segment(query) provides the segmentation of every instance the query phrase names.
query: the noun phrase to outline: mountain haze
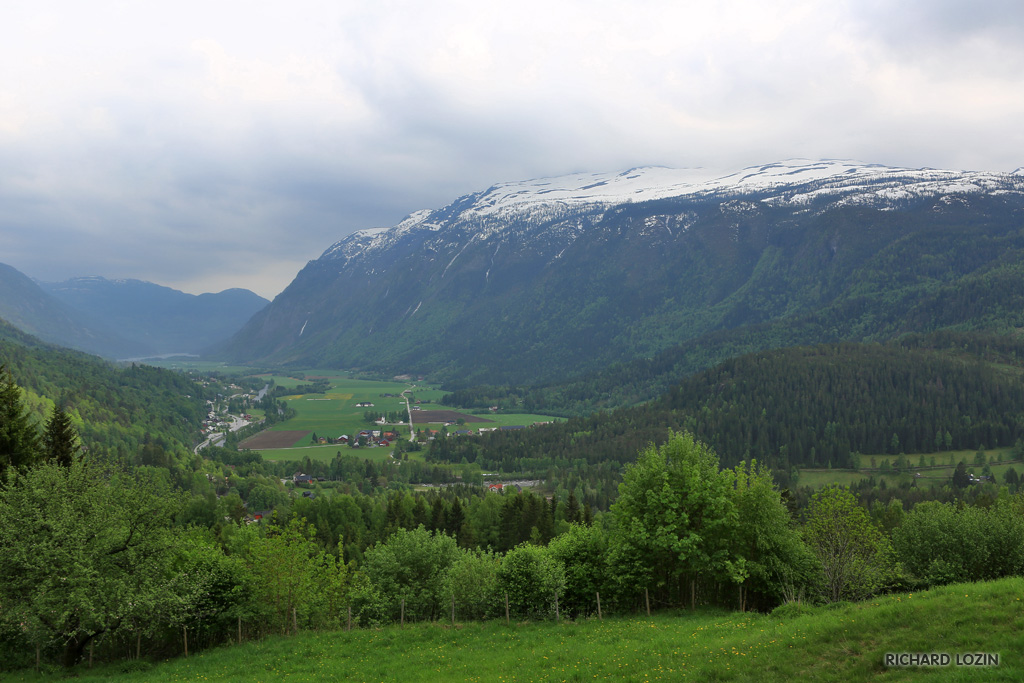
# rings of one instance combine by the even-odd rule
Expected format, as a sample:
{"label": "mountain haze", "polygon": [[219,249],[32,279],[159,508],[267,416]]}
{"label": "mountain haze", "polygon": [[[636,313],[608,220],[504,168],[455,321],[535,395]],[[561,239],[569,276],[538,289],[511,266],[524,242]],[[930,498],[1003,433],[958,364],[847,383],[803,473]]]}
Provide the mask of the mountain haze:
{"label": "mountain haze", "polygon": [[660,356],[686,346],[693,367],[706,367],[734,353],[705,358],[702,340],[737,334],[749,336],[742,350],[847,339],[888,338],[906,332],[951,327],[994,327],[1018,325],[1022,308],[1003,304],[1024,296],[1018,264],[1024,260],[1024,175],[895,168],[842,161],[793,160],[724,174],[690,169],[639,168],[616,174],[585,174],[497,185],[436,210],[416,212],[393,228],[359,231],[330,247],[300,272],[290,286],[245,326],[220,353],[225,359],[427,373],[458,383],[486,382],[543,383],[598,370],[610,364]]}
{"label": "mountain haze", "polygon": [[41,283],[41,287],[55,298],[77,311],[116,330],[133,344],[137,355],[155,355],[173,353],[196,353],[231,336],[255,313],[270,302],[250,291],[243,289],[229,289],[218,293],[190,294],[149,282],[131,279],[110,280],[100,277],[82,277],[56,283]]}
{"label": "mountain haze", "polygon": [[0,264],[0,317],[19,330],[51,343],[92,353],[113,357],[131,353],[136,347],[129,341],[119,336],[101,322],[90,318],[51,296],[30,278],[11,266]]}
{"label": "mountain haze", "polygon": [[269,302],[248,290],[231,289],[215,294],[192,295],[151,283],[137,280],[109,280],[99,277],[76,278],[59,283],[38,283],[11,266],[0,264],[0,317],[18,329],[50,343],[110,358],[139,357],[175,353],[197,353],[227,338],[236,331],[257,311]]}

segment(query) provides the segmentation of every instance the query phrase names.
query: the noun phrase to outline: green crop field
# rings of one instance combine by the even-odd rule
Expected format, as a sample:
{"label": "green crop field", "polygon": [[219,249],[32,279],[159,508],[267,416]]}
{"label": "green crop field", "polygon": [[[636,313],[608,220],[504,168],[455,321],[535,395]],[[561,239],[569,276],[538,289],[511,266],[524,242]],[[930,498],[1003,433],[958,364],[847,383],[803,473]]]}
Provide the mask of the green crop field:
{"label": "green crop field", "polygon": [[[402,383],[359,380],[336,374],[332,376],[310,372],[304,373],[307,379],[286,384],[276,377],[277,385],[293,387],[304,383],[308,384],[311,378],[326,376],[332,385],[326,393],[287,396],[284,400],[297,412],[296,417],[274,425],[271,431],[299,431],[314,432],[319,436],[338,437],[344,434],[351,435],[365,429],[381,429],[375,425],[364,420],[364,412],[405,412],[405,402],[398,395],[409,386]],[[310,446],[309,438],[304,438],[292,443],[293,447]],[[408,436],[408,426],[396,429]],[[356,406],[359,403],[372,403],[373,407]],[[384,398],[383,394],[395,394]]]}
{"label": "green crop field", "polygon": [[[356,457],[362,460],[370,460],[374,462],[383,462],[391,459],[392,449],[388,448],[372,447],[353,449],[346,445],[339,445],[335,444],[281,449],[260,449],[261,453],[266,461],[296,461],[303,460],[307,457],[314,461],[323,462],[331,462],[339,452],[344,456]],[[422,459],[422,452],[412,452],[407,454],[410,460]]]}
{"label": "green crop field", "polygon": [[[851,485],[873,476],[877,482],[885,481],[887,488],[910,483],[916,479],[921,486],[940,485],[951,481],[956,466],[948,465],[949,453],[942,454],[925,454],[926,463],[930,463],[931,455],[936,456],[936,461],[939,466],[918,468],[919,456],[907,456],[911,464],[910,470],[898,473],[890,471],[872,470],[864,468],[858,471],[847,469],[800,469],[797,485],[816,489],[830,484]],[[990,464],[989,468],[997,483],[1003,483],[1006,472],[1012,468],[1019,474],[1024,474],[1024,461],[1014,461],[1001,464]],[[984,465],[972,464],[976,451],[959,451],[954,453],[955,463],[963,457],[969,473],[980,475]],[[1009,460],[1012,456],[1008,448],[985,451],[989,458]],[[878,465],[891,457],[890,463],[895,461],[896,456],[873,456]],[[865,456],[861,465],[867,466],[869,456]],[[920,478],[915,475],[919,470]],[[946,456],[939,459],[939,455]]]}
{"label": "green crop field", "polygon": [[[97,681],[128,683],[139,681],[467,681],[472,682],[581,681],[839,681],[1024,681],[1024,653],[1020,645],[1024,627],[1024,579],[1018,577],[992,582],[954,585],[917,593],[890,594],[859,603],[842,603],[827,607],[785,606],[770,614],[706,611],[620,616],[598,620],[505,624],[504,620],[450,625],[444,622],[344,631],[309,632],[218,648],[165,662],[119,662],[90,669],[84,664],[66,673],[82,683]],[[949,655],[949,664],[937,666],[886,666],[886,653],[933,653]],[[956,661],[976,652],[998,657],[998,664],[981,667],[958,666]],[[30,682],[53,680],[54,672],[21,671],[6,680]]]}
{"label": "green crop field", "polygon": [[[346,373],[315,370],[307,370],[300,373],[302,378],[278,375],[260,375],[268,380],[273,379],[278,386],[293,388],[320,378],[327,378],[331,387],[323,394],[300,394],[283,397],[289,406],[295,410],[296,416],[286,421],[275,424],[269,432],[295,432],[304,434],[284,447],[264,448],[253,446],[271,460],[300,460],[308,456],[315,460],[331,460],[340,449],[344,454],[353,454],[373,460],[386,460],[389,456],[389,449],[368,448],[357,452],[343,445],[311,445],[311,435],[336,438],[342,435],[353,435],[362,430],[382,428],[364,420],[365,412],[380,413],[401,412],[404,421],[406,414],[406,404],[400,394],[413,385],[407,383],[354,379]],[[473,416],[464,412],[468,417],[466,424],[468,428],[509,425],[526,425],[557,419],[546,416],[529,414],[485,415]],[[430,385],[417,384],[413,390],[421,411],[451,410],[444,406],[428,402],[440,398],[445,393]],[[406,439],[409,435],[408,422],[387,425],[385,429],[398,431]],[[359,403],[373,403],[372,407],[358,406]],[[416,424],[417,428],[430,426]]]}
{"label": "green crop field", "polygon": [[481,427],[496,426],[508,426],[517,425],[530,426],[536,423],[543,422],[564,421],[564,418],[559,418],[535,414],[493,414],[480,416],[493,421],[493,425],[480,424]]}
{"label": "green crop field", "polygon": [[217,361],[205,361],[186,358],[173,358],[169,359],[146,359],[143,364],[167,369],[183,371],[214,372],[224,375],[250,375],[254,372],[252,367],[231,365]]}

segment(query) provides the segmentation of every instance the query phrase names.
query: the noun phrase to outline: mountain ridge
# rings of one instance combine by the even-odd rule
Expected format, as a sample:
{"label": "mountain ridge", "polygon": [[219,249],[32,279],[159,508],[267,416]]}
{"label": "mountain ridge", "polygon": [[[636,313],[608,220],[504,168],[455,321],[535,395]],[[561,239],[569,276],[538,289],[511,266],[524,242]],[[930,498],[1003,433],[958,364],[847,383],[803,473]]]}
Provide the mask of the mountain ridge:
{"label": "mountain ridge", "polygon": [[190,294],[165,286],[137,279],[108,279],[98,276],[87,276],[54,283],[40,283],[41,287],[53,297],[82,314],[115,330],[135,347],[134,355],[158,355],[172,353],[197,353],[233,334],[257,311],[269,302],[248,290],[233,288],[218,293]]}
{"label": "mountain ridge", "polygon": [[[687,170],[650,189],[642,189],[644,178],[672,175],[663,168],[498,184],[437,209],[416,212],[392,228],[357,232],[333,244],[299,273],[289,287],[221,349],[221,356],[235,361],[316,364],[390,372],[414,371],[449,380],[540,383],[592,370],[605,364],[652,356],[700,335],[811,313],[864,294],[855,278],[858,268],[882,278],[875,261],[895,249],[941,249],[934,256],[949,271],[907,274],[908,287],[930,287],[966,275],[957,264],[964,245],[929,245],[932,235],[967,231],[1017,250],[1024,196],[1024,177],[1018,174],[893,168],[861,163],[788,161],[754,167],[722,176]],[[608,179],[620,178],[614,191],[608,189]],[[595,201],[595,192],[613,200]]]}
{"label": "mountain ridge", "polygon": [[174,353],[197,353],[231,335],[257,310],[268,304],[266,300],[249,291],[235,288],[212,294],[193,295],[142,280],[126,279],[110,280],[97,276],[77,278],[57,283],[37,282],[11,266],[0,264],[0,316],[16,327],[47,342],[114,359]]}
{"label": "mountain ridge", "polygon": [[[593,208],[687,197],[705,197],[765,193],[761,200],[774,204],[807,205],[824,196],[846,194],[848,203],[867,204],[873,201],[896,201],[909,198],[907,187],[914,187],[919,197],[949,192],[978,193],[1000,187],[1015,180],[1015,191],[1024,191],[1024,167],[1008,173],[894,167],[843,160],[820,160],[792,159],[733,171],[717,171],[701,169],[676,169],[652,166],[607,173],[584,173],[495,184],[483,191],[462,196],[440,210],[423,209],[412,213],[395,226],[360,229],[326,249],[319,259],[353,255],[344,247],[357,242],[363,248],[378,248],[416,228],[437,231],[453,223],[453,218],[469,222],[474,218],[496,217],[507,223],[539,212],[535,207],[559,205]],[[579,194],[585,190],[622,185],[617,192],[594,192]],[[809,192],[799,190],[813,183],[826,183]],[[892,195],[893,188],[899,188],[904,196]]]}

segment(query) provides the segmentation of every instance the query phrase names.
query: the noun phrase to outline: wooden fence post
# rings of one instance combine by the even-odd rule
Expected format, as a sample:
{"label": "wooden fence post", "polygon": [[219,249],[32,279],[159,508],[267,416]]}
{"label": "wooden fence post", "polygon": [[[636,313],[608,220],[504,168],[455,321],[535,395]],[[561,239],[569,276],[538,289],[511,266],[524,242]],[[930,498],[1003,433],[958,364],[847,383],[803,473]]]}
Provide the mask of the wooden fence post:
{"label": "wooden fence post", "polygon": [[297,626],[297,610],[295,606],[293,606],[293,634],[297,634],[298,631]]}
{"label": "wooden fence post", "polygon": [[451,601],[451,622],[453,629],[455,626],[455,599],[453,594]]}
{"label": "wooden fence post", "polygon": [[351,613],[351,604],[349,604],[347,610],[347,629],[345,630],[351,631],[352,614]]}
{"label": "wooden fence post", "polygon": [[650,617],[649,589],[645,587],[645,596],[646,610],[648,618]]}
{"label": "wooden fence post", "polygon": [[187,626],[183,625],[183,629],[184,651],[184,655],[187,659],[188,655],[188,649],[187,630]]}
{"label": "wooden fence post", "polygon": [[94,641],[90,640],[89,662],[89,668],[91,669],[93,665],[93,653]]}
{"label": "wooden fence post", "polygon": [[555,600],[556,618],[556,622],[560,621],[558,598],[557,591],[555,594]]}
{"label": "wooden fence post", "polygon": [[602,615],[601,608],[599,591],[596,593],[597,609],[599,620],[603,620]]}
{"label": "wooden fence post", "polygon": [[404,626],[404,618],[405,604],[405,600],[403,597],[401,603],[400,622],[400,626]]}
{"label": "wooden fence post", "polygon": [[510,618],[509,601],[508,594],[506,591],[504,595],[505,599],[506,623],[508,626],[510,623]]}
{"label": "wooden fence post", "polygon": [[141,658],[141,631],[137,632],[136,654],[135,658],[137,660]]}
{"label": "wooden fence post", "polygon": [[238,643],[241,644],[242,640],[242,620],[239,614],[237,622],[237,629]]}

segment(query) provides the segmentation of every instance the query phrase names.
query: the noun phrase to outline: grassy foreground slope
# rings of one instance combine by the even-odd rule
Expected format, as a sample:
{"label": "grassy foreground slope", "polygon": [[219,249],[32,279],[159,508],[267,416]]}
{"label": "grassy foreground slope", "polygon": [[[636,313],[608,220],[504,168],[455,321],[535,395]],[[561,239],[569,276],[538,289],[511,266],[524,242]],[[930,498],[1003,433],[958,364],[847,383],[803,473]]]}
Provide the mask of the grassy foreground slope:
{"label": "grassy foreground slope", "polygon": [[[301,634],[217,649],[151,666],[130,662],[68,672],[79,681],[436,681],[668,681],[691,680],[748,681],[858,681],[865,680],[1024,681],[1024,577],[991,582],[949,586],[919,593],[890,595],[859,603],[820,608],[786,606],[769,615],[716,612],[641,615],[575,622],[506,625],[501,621],[463,624],[452,630],[447,624],[418,624],[405,627]],[[886,668],[884,658],[886,652],[948,653],[954,662],[957,655],[982,652],[999,654],[999,665],[981,669],[955,666]],[[51,680],[27,671],[10,679],[20,681]]]}

